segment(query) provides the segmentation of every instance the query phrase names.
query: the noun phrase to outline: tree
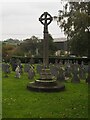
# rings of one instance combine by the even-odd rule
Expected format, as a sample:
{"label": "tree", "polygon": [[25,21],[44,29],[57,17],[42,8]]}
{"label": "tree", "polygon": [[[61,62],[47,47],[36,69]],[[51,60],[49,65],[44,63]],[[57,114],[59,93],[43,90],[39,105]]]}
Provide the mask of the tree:
{"label": "tree", "polygon": [[12,56],[13,55],[16,48],[16,46],[14,45],[2,43],[2,58],[6,60],[9,60]]}
{"label": "tree", "polygon": [[54,55],[54,54],[56,50],[55,43],[54,45],[54,40],[50,34],[48,34],[48,39],[49,43],[48,41],[49,45],[49,56]]}
{"label": "tree", "polygon": [[[30,57],[30,56],[35,55],[33,56],[37,56],[36,52],[38,48],[38,56],[42,57],[43,55],[43,38],[42,40],[37,38],[38,37],[33,36],[30,38],[26,39],[22,42],[18,48],[19,50],[16,51],[23,51],[23,53]],[[48,35],[49,47],[49,55],[53,55],[56,49],[55,50],[55,45],[54,45],[52,36],[50,34]]]}
{"label": "tree", "polygon": [[90,9],[90,3],[88,2],[84,3],[86,2],[68,2],[70,3],[66,3],[64,7],[64,10],[59,10],[59,14],[57,22],[61,24],[58,25],[62,28],[60,29],[63,29],[65,34],[67,35],[67,39],[69,42],[69,48],[71,52],[77,55],[83,56],[84,55],[88,55],[88,49],[90,48],[90,44],[88,44],[90,33],[89,34],[90,30],[90,12],[89,7]]}
{"label": "tree", "polygon": [[24,53],[22,54],[25,54],[30,57],[31,57],[31,56],[36,54],[36,49],[38,46],[38,44],[40,41],[37,37],[33,36],[30,38],[28,38],[24,40],[23,41],[19,46],[18,49]]}

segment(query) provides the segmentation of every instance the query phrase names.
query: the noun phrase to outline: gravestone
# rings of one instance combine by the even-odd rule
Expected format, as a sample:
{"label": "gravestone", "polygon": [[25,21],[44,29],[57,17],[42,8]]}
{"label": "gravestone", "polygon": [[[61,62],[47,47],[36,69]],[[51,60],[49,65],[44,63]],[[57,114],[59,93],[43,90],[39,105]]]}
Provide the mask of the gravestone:
{"label": "gravestone", "polygon": [[64,66],[61,60],[60,60],[58,64],[57,65],[58,70],[60,70],[60,68],[64,67]]}
{"label": "gravestone", "polygon": [[88,64],[88,74],[86,79],[86,83],[90,84],[90,61]]}
{"label": "gravestone", "polygon": [[10,65],[7,63],[3,63],[2,66],[2,70],[4,73],[4,77],[8,77],[8,73],[10,73]]}
{"label": "gravestone", "polygon": [[21,63],[21,60],[20,59],[16,59],[16,63],[18,67],[19,64],[20,67]]}
{"label": "gravestone", "polygon": [[15,76],[16,78],[20,78],[20,69],[19,65],[18,65],[15,70]]}
{"label": "gravestone", "polygon": [[38,64],[36,68],[37,73],[39,73],[40,74],[43,67],[42,65]]}
{"label": "gravestone", "polygon": [[67,62],[65,62],[65,76],[66,78],[70,78],[71,76],[71,67],[69,61]]}
{"label": "gravestone", "polygon": [[54,75],[57,79],[58,73],[59,72],[57,67],[53,65],[51,66],[50,67],[50,71],[53,77]]}
{"label": "gravestone", "polygon": [[79,71],[78,72],[78,67],[77,63],[74,63],[72,67],[72,72],[73,76],[71,82],[74,83],[80,83],[80,80],[78,75]]}
{"label": "gravestone", "polygon": [[23,66],[20,62],[19,66],[20,68],[20,74],[24,73],[23,72]]}
{"label": "gravestone", "polygon": [[34,64],[34,59],[32,57],[29,62],[30,65]]}
{"label": "gravestone", "polygon": [[5,63],[3,63],[2,66],[2,71],[4,72],[6,70]]}
{"label": "gravestone", "polygon": [[65,81],[65,73],[63,67],[60,67],[59,72],[57,78],[58,81],[63,82]]}
{"label": "gravestone", "polygon": [[79,75],[80,79],[81,79],[85,80],[86,78],[86,73],[85,68],[83,64],[82,63],[79,67]]}
{"label": "gravestone", "polygon": [[17,65],[16,61],[12,61],[11,67],[12,65],[12,71],[16,71],[15,70],[17,66]]}
{"label": "gravestone", "polygon": [[35,74],[34,70],[32,66],[30,66],[30,69],[28,71],[28,79],[33,79],[35,75]]}
{"label": "gravestone", "polygon": [[24,67],[24,72],[28,72],[30,68],[30,64],[25,64]]}

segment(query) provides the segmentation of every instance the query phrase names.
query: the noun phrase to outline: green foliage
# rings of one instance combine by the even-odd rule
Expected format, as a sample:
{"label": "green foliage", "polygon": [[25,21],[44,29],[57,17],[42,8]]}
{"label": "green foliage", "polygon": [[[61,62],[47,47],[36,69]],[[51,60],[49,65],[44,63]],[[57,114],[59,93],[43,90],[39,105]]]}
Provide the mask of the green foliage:
{"label": "green foliage", "polygon": [[6,60],[11,58],[11,57],[16,49],[16,46],[15,45],[7,44],[2,44],[2,58]]}
{"label": "green foliage", "polygon": [[[22,44],[21,44],[19,48],[25,53],[29,53],[26,55],[30,57],[30,55],[32,55],[37,56],[36,53],[36,49],[38,49],[38,56],[43,57],[41,56],[43,56],[43,39],[41,40],[40,41],[37,37],[33,36],[29,39],[24,40]],[[48,34],[49,48],[49,55],[50,55],[54,54],[55,50],[55,46],[54,45],[52,36],[49,34]]]}
{"label": "green foliage", "polygon": [[[24,56],[31,57],[33,56],[38,57],[42,57],[43,55],[43,39],[38,39],[37,37],[33,36],[30,38],[28,38],[24,40],[20,43],[14,44],[16,43],[13,43],[14,40],[13,39],[9,39],[11,41],[8,42],[8,39],[7,42],[8,43],[3,42],[2,48],[2,52],[3,56],[1,56],[5,59],[8,59],[6,58],[8,54],[9,56],[10,54],[9,60],[11,56],[12,58],[12,55],[15,56],[13,55],[18,56],[22,56],[26,57]],[[53,55],[54,54],[56,49],[54,44],[52,36],[49,34],[48,33],[49,48],[49,55]],[[9,43],[12,42],[13,44]]]}
{"label": "green foliage", "polygon": [[60,27],[65,31],[63,32],[67,35],[67,39],[69,40],[70,49],[74,54],[79,55],[88,55],[88,49],[90,46],[88,43],[89,39],[90,23],[90,16],[89,12],[90,13],[89,9],[90,5],[88,2],[84,3],[85,2],[71,2],[67,3],[64,7],[65,8],[63,11],[59,11],[59,13],[60,13],[58,22],[62,23],[60,25]]}
{"label": "green foliage", "polygon": [[[33,55],[37,54],[36,53],[35,54],[36,50],[39,40],[37,37],[33,36],[29,39],[26,39],[20,44],[19,49],[21,49],[24,53],[24,54],[28,55],[27,56]],[[27,53],[28,54],[26,54],[26,53]]]}
{"label": "green foliage", "polygon": [[[62,92],[48,93],[42,92],[44,93],[39,92],[35,92],[27,90],[27,84],[32,81],[34,81],[34,79],[29,81],[26,73],[22,74],[21,78],[19,79],[14,78],[15,74],[13,71],[9,76],[10,77],[6,78],[2,77],[3,83],[3,90],[2,88],[3,93],[2,100],[3,118],[88,118],[88,85],[83,81],[79,84],[75,84],[68,82],[69,83],[65,83],[66,89],[66,90]],[[34,78],[37,79],[37,76]]]}
{"label": "green foliage", "polygon": [[54,54],[56,50],[56,48],[53,41],[54,40],[50,34],[48,34],[49,47],[49,56],[54,55]]}

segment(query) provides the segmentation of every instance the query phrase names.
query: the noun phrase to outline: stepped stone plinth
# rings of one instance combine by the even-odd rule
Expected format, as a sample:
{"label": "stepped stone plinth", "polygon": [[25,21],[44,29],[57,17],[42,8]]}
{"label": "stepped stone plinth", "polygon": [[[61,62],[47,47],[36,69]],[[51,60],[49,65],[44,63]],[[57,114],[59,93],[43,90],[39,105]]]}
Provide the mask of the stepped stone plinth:
{"label": "stepped stone plinth", "polygon": [[55,78],[53,78],[50,72],[50,69],[42,69],[42,71],[40,75],[41,77],[28,85],[27,88],[30,90],[41,92],[52,92],[61,91],[65,89],[65,87],[63,83],[58,83]]}

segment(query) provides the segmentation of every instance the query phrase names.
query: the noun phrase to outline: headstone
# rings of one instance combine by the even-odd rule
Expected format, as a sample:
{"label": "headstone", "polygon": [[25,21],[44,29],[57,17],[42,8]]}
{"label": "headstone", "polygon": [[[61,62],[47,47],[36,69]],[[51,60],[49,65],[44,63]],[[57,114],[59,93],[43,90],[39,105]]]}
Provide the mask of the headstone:
{"label": "headstone", "polygon": [[54,75],[57,79],[58,73],[58,68],[56,66],[52,65],[51,67],[50,65],[50,71],[53,77]]}
{"label": "headstone", "polygon": [[61,61],[59,61],[59,67],[63,67],[63,62]]}
{"label": "headstone", "polygon": [[72,72],[73,76],[71,82],[74,83],[80,83],[80,80],[78,74],[79,70],[78,72],[78,67],[77,63],[74,63],[72,67]]}
{"label": "headstone", "polygon": [[12,68],[12,71],[16,71],[15,70],[17,66],[17,60],[15,58],[11,58],[13,59],[10,59],[10,63]]}
{"label": "headstone", "polygon": [[10,73],[10,65],[7,63],[4,64],[3,62],[2,66],[2,70],[4,73],[5,74],[4,77],[8,77],[8,73]]}
{"label": "headstone", "polygon": [[37,73],[39,73],[39,75],[42,70],[43,66],[39,64],[38,64],[36,68]]}
{"label": "headstone", "polygon": [[28,72],[30,68],[30,64],[25,64],[24,67],[24,72]]}
{"label": "headstone", "polygon": [[20,59],[16,59],[16,61],[17,65],[21,65],[21,60]]}
{"label": "headstone", "polygon": [[20,74],[24,73],[23,72],[23,65],[21,64],[19,64],[20,70]]}
{"label": "headstone", "polygon": [[15,76],[16,78],[20,78],[20,68],[21,67],[17,66],[15,72]]}
{"label": "headstone", "polygon": [[35,59],[31,58],[29,63],[32,65],[33,63],[34,65],[34,60]]}
{"label": "headstone", "polygon": [[42,61],[40,60],[37,62],[40,64],[42,64]]}
{"label": "headstone", "polygon": [[88,72],[86,80],[86,83],[90,84],[90,61],[88,64]]}
{"label": "headstone", "polygon": [[65,81],[65,75],[64,68],[62,67],[60,67],[59,72],[57,78],[58,81],[63,82]]}
{"label": "headstone", "polygon": [[81,64],[79,67],[79,75],[80,79],[81,79],[85,80],[86,78],[86,73],[84,65],[85,64]]}
{"label": "headstone", "polygon": [[28,79],[33,79],[35,75],[35,74],[34,70],[32,66],[30,66],[30,68],[28,72]]}
{"label": "headstone", "polygon": [[16,67],[17,67],[17,63],[13,61],[12,66],[12,71],[15,71]]}
{"label": "headstone", "polygon": [[67,62],[65,62],[65,76],[66,78],[71,77],[71,70],[70,66],[71,68],[69,61]]}
{"label": "headstone", "polygon": [[4,72],[6,68],[5,67],[5,63],[3,63],[2,66],[2,71]]}

